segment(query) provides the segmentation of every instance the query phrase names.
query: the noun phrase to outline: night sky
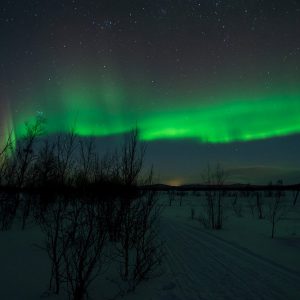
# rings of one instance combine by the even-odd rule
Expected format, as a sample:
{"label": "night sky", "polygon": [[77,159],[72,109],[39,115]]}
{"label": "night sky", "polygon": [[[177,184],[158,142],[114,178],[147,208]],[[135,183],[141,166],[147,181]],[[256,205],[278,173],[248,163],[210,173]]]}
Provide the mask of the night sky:
{"label": "night sky", "polygon": [[205,0],[100,1],[80,0],[66,1],[2,0],[0,10],[0,91],[0,128],[1,140],[11,129],[18,138],[24,133],[23,123],[41,114],[47,119],[47,134],[66,133],[75,125],[77,133],[82,136],[94,136],[106,146],[117,136],[127,132],[137,125],[140,129],[142,140],[148,143],[147,162],[153,163],[158,181],[175,184],[200,182],[203,169],[206,165],[220,162],[229,173],[228,181],[234,182],[267,183],[271,180],[283,179],[285,183],[300,182],[300,1],[242,0],[221,1]]}

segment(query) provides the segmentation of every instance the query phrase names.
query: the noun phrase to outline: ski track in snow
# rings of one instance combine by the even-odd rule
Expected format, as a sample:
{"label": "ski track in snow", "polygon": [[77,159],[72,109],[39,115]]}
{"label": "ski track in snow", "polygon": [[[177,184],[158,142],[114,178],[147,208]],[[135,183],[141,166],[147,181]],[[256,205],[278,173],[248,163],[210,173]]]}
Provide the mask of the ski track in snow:
{"label": "ski track in snow", "polygon": [[162,232],[162,236],[165,241],[165,249],[166,253],[165,260],[172,280],[165,286],[157,299],[165,300],[169,299],[180,300],[231,300],[235,299],[258,300],[300,299],[300,276],[295,272],[293,272],[251,252],[214,236],[208,232],[171,218],[164,218],[161,224]]}

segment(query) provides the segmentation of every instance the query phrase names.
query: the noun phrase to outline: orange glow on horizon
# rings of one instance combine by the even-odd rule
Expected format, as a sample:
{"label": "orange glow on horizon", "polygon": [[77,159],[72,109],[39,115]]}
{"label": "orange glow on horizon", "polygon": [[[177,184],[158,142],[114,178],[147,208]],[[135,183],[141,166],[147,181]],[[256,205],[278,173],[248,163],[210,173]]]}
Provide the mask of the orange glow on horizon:
{"label": "orange glow on horizon", "polygon": [[184,184],[183,179],[179,178],[173,178],[175,179],[171,179],[165,182],[165,184],[172,186],[180,186]]}

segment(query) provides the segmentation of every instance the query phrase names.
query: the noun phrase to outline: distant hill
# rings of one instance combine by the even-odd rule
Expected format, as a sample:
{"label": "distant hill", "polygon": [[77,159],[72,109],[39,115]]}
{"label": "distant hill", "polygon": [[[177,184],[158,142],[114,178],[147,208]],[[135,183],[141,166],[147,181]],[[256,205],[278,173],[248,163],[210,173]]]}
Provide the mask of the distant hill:
{"label": "distant hill", "polygon": [[182,191],[188,191],[215,190],[250,190],[248,191],[255,190],[300,190],[300,184],[290,185],[256,185],[236,183],[235,184],[231,184],[219,186],[215,185],[193,184],[187,184],[179,186],[174,186],[163,184],[158,184],[143,186],[140,187],[143,189],[148,189],[160,191],[167,191],[171,190]]}

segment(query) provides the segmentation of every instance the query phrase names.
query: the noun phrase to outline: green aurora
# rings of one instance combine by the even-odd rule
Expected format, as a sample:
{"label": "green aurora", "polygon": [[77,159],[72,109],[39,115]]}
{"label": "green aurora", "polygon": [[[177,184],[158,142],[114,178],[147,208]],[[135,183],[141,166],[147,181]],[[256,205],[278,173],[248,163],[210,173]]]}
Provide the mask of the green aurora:
{"label": "green aurora", "polygon": [[[282,94],[245,97],[231,96],[223,97],[219,96],[212,101],[205,100],[203,95],[196,95],[186,98],[182,95],[178,96],[174,99],[166,99],[166,101],[156,101],[162,103],[159,107],[157,104],[151,106],[150,98],[143,98],[139,107],[138,96],[129,98],[125,91],[114,86],[106,84],[99,88],[85,87],[78,85],[70,86],[61,91],[59,96],[49,93],[47,97],[43,96],[44,102],[37,107],[32,105],[18,117],[14,116],[14,130],[17,137],[21,137],[24,133],[24,121],[33,120],[37,111],[41,111],[47,120],[47,134],[66,133],[74,128],[79,136],[93,136],[100,137],[125,133],[138,125],[141,135],[141,139],[146,141],[167,139],[171,140],[180,139],[193,139],[205,143],[229,143],[237,141],[249,141],[290,135],[300,133],[300,93],[282,93]],[[172,107],[163,103],[174,103]],[[143,95],[147,93],[139,92]]]}

